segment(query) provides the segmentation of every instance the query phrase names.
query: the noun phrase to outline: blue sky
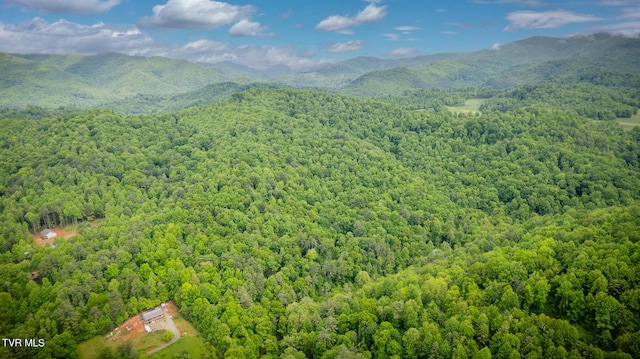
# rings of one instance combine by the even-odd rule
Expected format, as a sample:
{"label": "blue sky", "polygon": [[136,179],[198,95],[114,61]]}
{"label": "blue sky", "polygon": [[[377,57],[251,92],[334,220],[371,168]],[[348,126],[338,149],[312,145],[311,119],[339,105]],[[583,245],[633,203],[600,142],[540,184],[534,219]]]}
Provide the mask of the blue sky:
{"label": "blue sky", "polygon": [[107,51],[115,51],[131,55],[166,56],[210,63],[230,61],[261,69],[282,65],[301,68],[362,55],[384,58],[396,58],[445,52],[474,51],[533,36],[562,37],[604,31],[636,36],[640,33],[640,0],[443,0],[435,1],[413,0],[329,0],[320,1],[282,0],[211,1],[204,0],[0,0],[0,51],[14,53],[68,53],[91,54]]}

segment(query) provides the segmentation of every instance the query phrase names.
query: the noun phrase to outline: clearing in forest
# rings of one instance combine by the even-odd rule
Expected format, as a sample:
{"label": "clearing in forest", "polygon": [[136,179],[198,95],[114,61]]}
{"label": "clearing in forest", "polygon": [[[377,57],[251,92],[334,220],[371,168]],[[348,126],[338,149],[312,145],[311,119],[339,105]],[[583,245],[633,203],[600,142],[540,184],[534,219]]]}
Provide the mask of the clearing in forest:
{"label": "clearing in forest", "polygon": [[631,130],[635,127],[640,127],[640,108],[637,113],[633,116],[629,118],[620,118],[616,121],[626,130]]}
{"label": "clearing in forest", "polygon": [[154,354],[148,355],[149,352],[166,344],[162,339],[163,330],[156,331],[149,333],[146,332],[140,314],[137,314],[131,317],[112,331],[113,335],[106,338],[102,335],[93,338],[83,342],[78,345],[81,359],[85,359],[96,358],[104,347],[111,347],[112,351],[115,353],[119,347],[128,341],[132,344],[132,348],[140,354],[142,358],[146,357],[159,358],[172,358],[174,354],[181,354],[186,350],[191,356],[195,358],[212,356],[212,349],[191,324],[181,317],[176,306],[173,302],[167,302],[165,309],[167,313],[171,316],[176,327],[180,334],[180,338],[177,342]]}
{"label": "clearing in forest", "polygon": [[[58,226],[51,229],[56,233],[56,237],[48,239],[43,239],[40,232],[33,236],[34,244],[44,246],[47,244],[53,243],[56,239],[61,238],[67,239],[72,237],[78,234],[77,231],[77,226],[68,226],[63,228]],[[88,223],[93,227],[98,227],[102,220],[95,220]]]}
{"label": "clearing in forest", "polygon": [[455,113],[472,114],[479,113],[480,106],[488,100],[486,99],[468,99],[463,106],[447,106],[448,110]]}

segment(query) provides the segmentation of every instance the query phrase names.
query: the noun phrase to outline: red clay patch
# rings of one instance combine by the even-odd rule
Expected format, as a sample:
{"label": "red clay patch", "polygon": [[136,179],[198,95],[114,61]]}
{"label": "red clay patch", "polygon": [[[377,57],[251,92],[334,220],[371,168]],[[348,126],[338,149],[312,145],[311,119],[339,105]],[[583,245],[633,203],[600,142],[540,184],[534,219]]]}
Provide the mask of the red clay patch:
{"label": "red clay patch", "polygon": [[137,335],[141,334],[145,332],[144,324],[139,314],[138,314],[128,319],[123,323],[112,331],[113,335],[108,340],[113,342],[116,341],[120,341],[124,342],[131,339]]}
{"label": "red clay patch", "polygon": [[[40,233],[34,236],[34,244],[44,246],[49,243],[52,243],[55,239],[60,238],[68,239],[78,234],[75,229],[71,230],[66,229],[58,226],[52,229],[57,235],[57,236],[48,240],[43,240]],[[99,226],[101,221],[100,219],[91,222],[91,227],[95,228]]]}
{"label": "red clay patch", "polygon": [[74,236],[77,235],[77,231],[74,230],[68,231],[60,227],[55,227],[52,229],[57,235],[57,236],[53,238],[46,240],[42,239],[42,238],[40,233],[34,236],[34,242],[35,244],[43,246],[49,243],[52,243],[55,239],[60,238],[64,238],[66,239]]}

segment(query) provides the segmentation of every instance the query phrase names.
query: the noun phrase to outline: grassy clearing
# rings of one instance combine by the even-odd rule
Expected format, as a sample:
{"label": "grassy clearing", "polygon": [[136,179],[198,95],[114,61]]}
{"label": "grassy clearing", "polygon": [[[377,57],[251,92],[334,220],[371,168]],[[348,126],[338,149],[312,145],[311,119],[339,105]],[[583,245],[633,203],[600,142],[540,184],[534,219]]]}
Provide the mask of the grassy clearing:
{"label": "grassy clearing", "polygon": [[[89,359],[97,357],[101,349],[108,345],[110,345],[104,340],[103,336],[97,336],[78,344],[79,354],[79,359]],[[113,349],[115,350],[115,346]]]}
{"label": "grassy clearing", "polygon": [[464,114],[473,113],[479,113],[480,106],[485,103],[488,99],[470,99],[465,101],[465,104],[462,106],[447,106],[448,110],[455,113],[466,113]]}
{"label": "grassy clearing", "polygon": [[[97,358],[101,350],[105,347],[110,347],[114,353],[117,351],[118,347],[126,342],[126,340],[109,341],[104,339],[104,336],[97,336],[78,344],[78,346],[80,359],[88,359]],[[161,338],[163,331],[157,331],[152,333],[144,333],[137,335],[130,339],[133,349],[143,356],[141,357],[146,357],[145,352],[158,347],[164,343]],[[175,345],[182,340],[179,340]]]}
{"label": "grassy clearing", "polygon": [[[133,349],[139,352],[141,358],[147,358],[160,359],[165,358],[170,359],[176,355],[181,356],[186,350],[192,358],[215,357],[215,350],[200,334],[193,325],[174,312],[174,318],[173,319],[181,334],[181,338],[176,342],[170,346],[150,356],[146,356],[146,351],[157,347],[165,343],[161,339],[163,331],[159,331],[147,334],[146,332],[134,336],[130,339]],[[104,339],[104,336],[97,336],[79,344],[80,359],[88,359],[97,358],[103,347],[110,347],[115,354],[118,347],[124,343],[124,340],[109,341]]]}
{"label": "grassy clearing", "polygon": [[622,118],[617,120],[618,123],[626,130],[631,130],[635,127],[639,127],[640,125],[640,111],[638,111],[635,115],[630,118]]}
{"label": "grassy clearing", "polygon": [[181,355],[186,350],[192,358],[200,358],[204,357],[207,358],[214,357],[213,352],[213,348],[201,337],[183,336],[176,342],[170,346],[148,357],[154,359],[167,359],[174,358],[175,354]]}
{"label": "grassy clearing", "polygon": [[174,316],[174,321],[181,334],[181,338],[175,343],[163,350],[148,357],[155,359],[173,358],[175,354],[181,355],[186,350],[192,358],[210,357],[214,357],[215,350],[200,334],[193,326],[193,325],[180,316]]}

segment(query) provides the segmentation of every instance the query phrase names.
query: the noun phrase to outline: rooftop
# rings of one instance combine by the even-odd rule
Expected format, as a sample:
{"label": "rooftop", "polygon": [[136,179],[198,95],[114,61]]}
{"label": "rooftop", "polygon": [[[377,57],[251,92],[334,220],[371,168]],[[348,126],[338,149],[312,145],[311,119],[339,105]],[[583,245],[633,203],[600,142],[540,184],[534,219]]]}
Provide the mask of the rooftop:
{"label": "rooftop", "polygon": [[143,320],[146,321],[151,320],[158,317],[162,316],[164,313],[162,309],[160,308],[155,308],[151,310],[143,313],[141,315]]}

